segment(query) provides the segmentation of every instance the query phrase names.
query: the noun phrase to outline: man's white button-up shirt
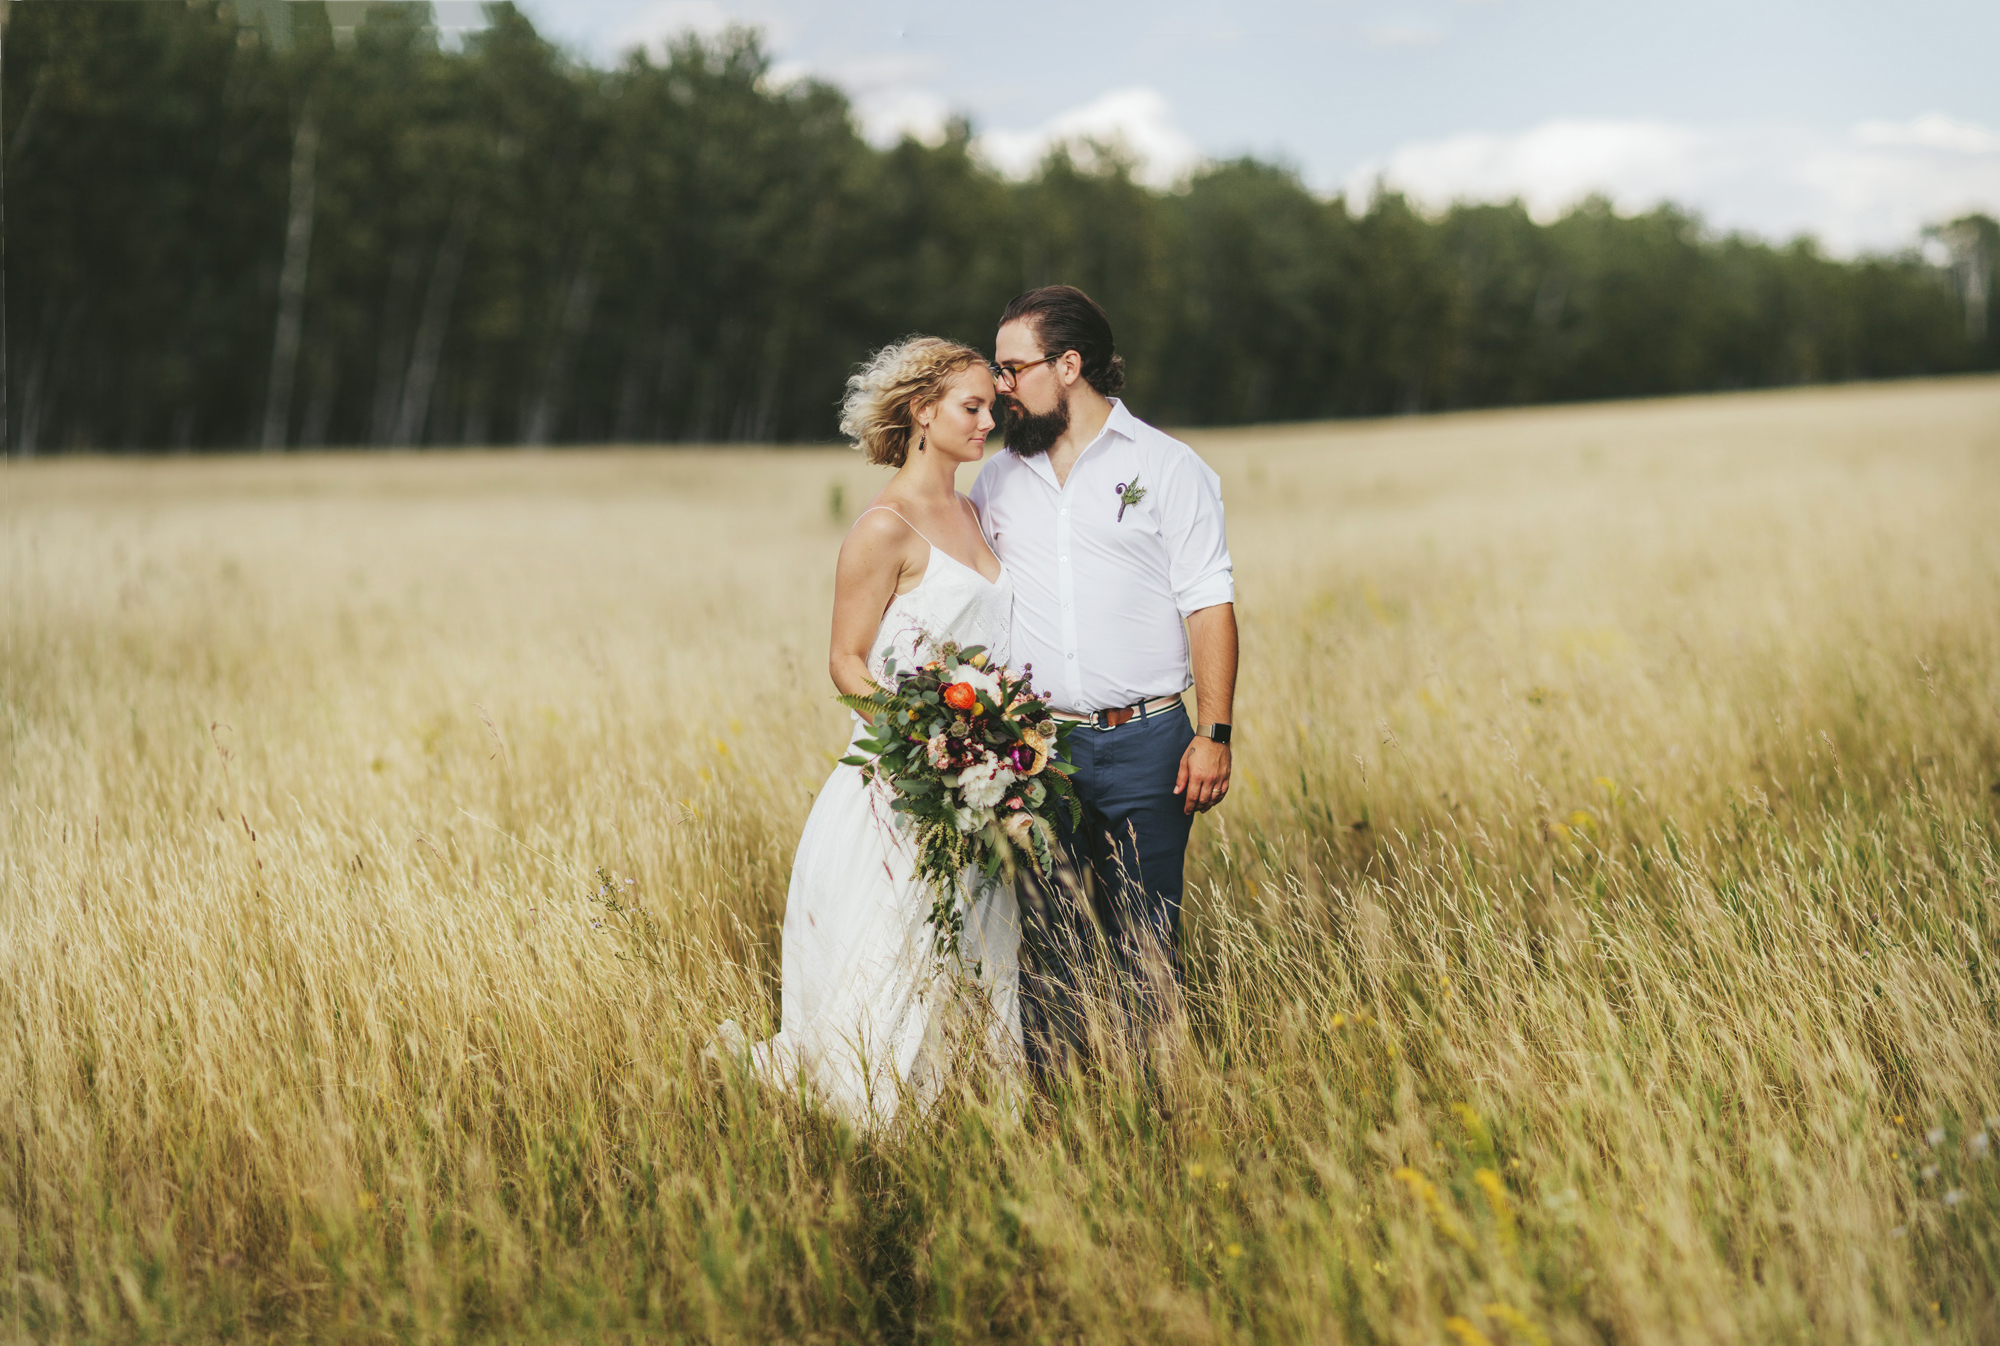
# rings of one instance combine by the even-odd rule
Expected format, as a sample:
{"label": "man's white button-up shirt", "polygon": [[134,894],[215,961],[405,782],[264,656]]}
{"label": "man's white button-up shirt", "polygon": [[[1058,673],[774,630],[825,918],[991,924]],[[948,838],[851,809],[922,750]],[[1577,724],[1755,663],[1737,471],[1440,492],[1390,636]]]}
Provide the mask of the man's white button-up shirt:
{"label": "man's white button-up shirt", "polygon": [[1114,398],[1109,420],[1059,485],[1045,454],[1026,459],[1004,449],[985,464],[970,494],[991,546],[1012,574],[1014,588],[1012,655],[1015,664],[1032,663],[1034,685],[1059,709],[1083,714],[1179,693],[1192,683],[1183,619],[1193,611],[1234,601],[1231,561],[1226,542],[1219,478],[1188,446],[1139,420]]}

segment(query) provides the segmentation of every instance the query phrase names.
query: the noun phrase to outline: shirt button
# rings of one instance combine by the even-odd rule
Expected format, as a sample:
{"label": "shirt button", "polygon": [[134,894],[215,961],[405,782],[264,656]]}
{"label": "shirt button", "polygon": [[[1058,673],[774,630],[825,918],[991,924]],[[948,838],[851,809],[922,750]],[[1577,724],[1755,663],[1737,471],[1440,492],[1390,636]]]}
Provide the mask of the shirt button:
{"label": "shirt button", "polygon": [[1075,657],[1074,652],[1071,652],[1065,656],[1072,661]]}

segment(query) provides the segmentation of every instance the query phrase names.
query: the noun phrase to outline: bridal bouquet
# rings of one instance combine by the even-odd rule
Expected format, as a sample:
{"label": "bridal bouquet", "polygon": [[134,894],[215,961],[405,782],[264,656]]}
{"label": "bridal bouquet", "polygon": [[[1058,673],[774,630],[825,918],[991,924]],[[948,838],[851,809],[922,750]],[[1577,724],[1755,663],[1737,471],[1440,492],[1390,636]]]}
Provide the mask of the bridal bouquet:
{"label": "bridal bouquet", "polygon": [[911,820],[918,874],[933,890],[932,924],[940,954],[957,955],[962,940],[963,912],[958,899],[961,874],[972,866],[989,876],[1012,875],[1023,860],[1037,870],[1051,869],[1054,810],[1066,804],[1073,826],[1080,817],[1065,746],[1074,724],[1056,721],[1026,676],[989,663],[982,647],[961,648],[946,643],[920,668],[901,672],[892,656],[885,666],[886,684],[867,696],[842,695],[837,700],[869,721],[870,731],[855,743],[861,754],[840,759],[862,769],[863,781],[885,780],[895,793],[891,808]]}

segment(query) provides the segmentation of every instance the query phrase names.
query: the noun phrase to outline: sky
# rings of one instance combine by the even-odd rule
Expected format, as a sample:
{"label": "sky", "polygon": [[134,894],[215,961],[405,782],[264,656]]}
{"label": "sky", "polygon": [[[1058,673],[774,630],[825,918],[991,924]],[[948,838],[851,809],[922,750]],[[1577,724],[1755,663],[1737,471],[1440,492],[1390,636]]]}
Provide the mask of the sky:
{"label": "sky", "polygon": [[[982,155],[1005,173],[1027,173],[1053,142],[1085,136],[1123,140],[1151,182],[1169,184],[1210,161],[1248,154],[1289,165],[1314,189],[1361,202],[1383,181],[1428,206],[1518,197],[1545,220],[1593,190],[1634,211],[1668,199],[1698,210],[1712,227],[1781,239],[1810,231],[1834,254],[1916,247],[1923,226],[1975,208],[2000,215],[2000,0],[1694,0],[1647,5],[1595,0],[1116,0],[1106,3],[927,0],[524,0],[537,29],[591,63],[611,64],[634,45],[659,53],[674,35],[744,24],[763,29],[778,82],[811,75],[845,88],[871,141],[935,137],[953,114],[971,119]],[[439,24],[452,27],[452,11],[476,6],[439,4]]]}

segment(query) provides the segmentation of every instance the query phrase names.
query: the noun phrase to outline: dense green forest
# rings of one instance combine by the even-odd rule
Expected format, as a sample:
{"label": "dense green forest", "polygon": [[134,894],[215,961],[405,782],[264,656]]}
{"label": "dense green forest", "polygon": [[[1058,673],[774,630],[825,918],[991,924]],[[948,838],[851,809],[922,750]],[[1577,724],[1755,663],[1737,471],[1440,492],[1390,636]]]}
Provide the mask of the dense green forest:
{"label": "dense green forest", "polygon": [[1169,425],[1360,415],[2000,368],[2000,323],[1987,325],[2000,227],[1981,217],[1940,228],[1956,264],[1911,255],[1833,261],[1804,240],[1781,246],[1712,234],[1681,210],[1620,217],[1601,201],[1539,226],[1517,205],[1464,206],[1434,217],[1387,193],[1364,203],[1316,196],[1285,168],[1249,160],[1212,165],[1174,192],[1144,188],[1112,154],[1053,155],[1029,181],[1010,182],[982,165],[962,124],[940,144],[875,149],[860,137],[842,93],[817,82],[773,88],[755,35],[680,44],[663,66],[636,55],[611,71],[574,63],[504,4],[461,51],[440,50],[426,5],[370,7],[358,28],[335,31],[323,5],[36,3],[6,4],[4,91],[7,448],[14,453],[232,446],[830,439],[843,376],[874,345],[915,330],[988,345],[1002,304],[1022,287],[1061,280],[1084,286],[1110,310],[1131,370],[1127,397],[1142,415]]}

